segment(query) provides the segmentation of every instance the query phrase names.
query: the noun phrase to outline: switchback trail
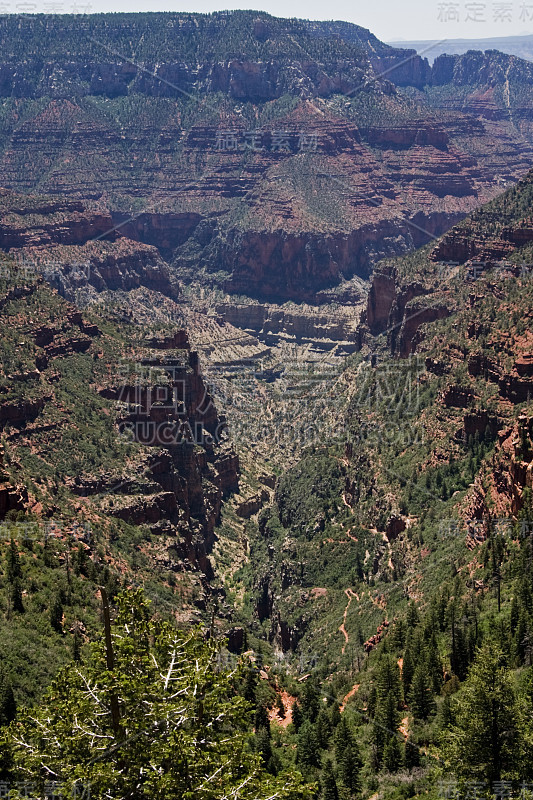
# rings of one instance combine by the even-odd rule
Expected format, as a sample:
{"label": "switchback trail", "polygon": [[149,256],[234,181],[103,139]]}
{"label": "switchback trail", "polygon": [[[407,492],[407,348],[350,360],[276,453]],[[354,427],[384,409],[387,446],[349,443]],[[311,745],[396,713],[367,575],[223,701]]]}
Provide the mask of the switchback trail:
{"label": "switchback trail", "polygon": [[345,625],[349,608],[351,603],[354,598],[359,601],[359,596],[350,589],[345,589],[345,593],[348,599],[348,601],[345,610],[344,609],[343,621],[338,629],[343,635],[345,639],[345,642],[342,648],[342,654],[344,655],[347,645],[349,641],[349,636],[346,630]]}

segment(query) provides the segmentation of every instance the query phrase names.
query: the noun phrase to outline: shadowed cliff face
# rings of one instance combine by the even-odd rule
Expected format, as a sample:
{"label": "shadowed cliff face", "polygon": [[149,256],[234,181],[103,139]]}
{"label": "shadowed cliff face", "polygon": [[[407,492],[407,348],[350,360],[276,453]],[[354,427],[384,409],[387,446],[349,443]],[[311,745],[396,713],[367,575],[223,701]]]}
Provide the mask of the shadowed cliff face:
{"label": "shadowed cliff face", "polygon": [[178,286],[167,265],[156,248],[120,235],[110,213],[104,210],[89,207],[87,203],[76,201],[62,201],[51,198],[18,195],[0,188],[0,249],[12,256],[22,272],[29,276],[41,274],[66,298],[74,300],[79,290],[85,291],[85,301],[106,289],[128,291],[142,286],[177,298]]}
{"label": "shadowed cliff face", "polygon": [[422,326],[448,316],[450,312],[443,297],[437,302],[424,303],[423,297],[430,293],[420,282],[400,283],[394,267],[382,267],[373,274],[372,280],[367,300],[367,307],[363,313],[358,333],[359,346],[373,337],[385,334],[392,355],[396,354],[401,358],[405,358],[414,353],[420,341],[419,331]]}
{"label": "shadowed cliff face", "polygon": [[[4,122],[0,160],[3,184],[14,191],[33,192],[99,202],[90,225],[96,230],[109,224],[109,213],[121,236],[158,248],[185,282],[201,273],[210,285],[268,300],[315,301],[319,292],[355,275],[367,277],[378,259],[404,253],[440,235],[473,209],[526,172],[533,156],[531,64],[495,52],[437,59],[433,67],[413,52],[388,47],[363,28],[345,23],[318,23],[278,19],[254,12],[226,14],[118,15],[109,20],[10,18],[0,20],[0,101]],[[69,214],[82,213],[72,205]]]}

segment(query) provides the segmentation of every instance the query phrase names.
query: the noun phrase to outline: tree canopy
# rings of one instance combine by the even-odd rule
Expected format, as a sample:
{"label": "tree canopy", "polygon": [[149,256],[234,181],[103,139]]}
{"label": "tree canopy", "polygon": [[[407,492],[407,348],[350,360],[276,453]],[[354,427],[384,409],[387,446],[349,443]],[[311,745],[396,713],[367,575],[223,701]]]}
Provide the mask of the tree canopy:
{"label": "tree canopy", "polygon": [[220,669],[216,642],[207,641],[200,630],[181,632],[171,624],[153,619],[141,590],[124,592],[118,599],[117,622],[106,630],[107,636],[93,644],[86,663],[70,665],[61,671],[39,708],[24,711],[4,735],[4,745],[11,760],[10,777],[17,781],[29,781],[42,792],[49,781],[61,782],[64,791],[73,791],[76,785],[90,786],[91,798],[177,798],[184,800],[267,800],[310,797],[300,786],[299,775],[282,774],[275,779],[264,770],[261,759],[250,745],[250,704],[237,692],[242,678],[242,666],[231,672]]}

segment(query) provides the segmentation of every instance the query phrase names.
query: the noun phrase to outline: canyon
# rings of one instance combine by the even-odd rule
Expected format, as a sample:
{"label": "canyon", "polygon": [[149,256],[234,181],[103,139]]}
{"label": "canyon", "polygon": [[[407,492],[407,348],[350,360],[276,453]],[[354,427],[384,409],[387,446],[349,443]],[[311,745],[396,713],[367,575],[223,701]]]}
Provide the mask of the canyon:
{"label": "canyon", "polygon": [[[224,738],[226,773],[236,752],[240,798],[257,798],[272,777],[272,797],[388,800],[435,795],[432,784],[461,765],[448,748],[487,675],[498,680],[516,747],[497,779],[530,781],[532,596],[533,396],[533,64],[493,51],[438,56],[432,65],[413,51],[387,46],[362,27],[346,23],[279,19],[260,12],[0,16],[0,538],[5,544],[0,566],[0,729],[12,736],[9,757],[0,754],[0,779],[21,765],[20,732],[41,714],[42,693],[50,686],[53,705],[68,687],[65,741],[56,772],[72,757],[67,778],[94,768],[99,780],[117,766],[109,796],[123,795],[126,782],[174,795],[230,796],[203,775],[200,788],[181,780],[182,759],[158,709],[128,693],[151,675],[150,697],[193,704],[179,736],[185,741],[198,720],[197,752],[214,754],[205,715],[221,702],[235,707],[243,737],[235,748],[225,712],[210,726]],[[94,701],[110,748],[71,754],[70,710],[84,724],[71,697],[79,690],[89,706],[101,681],[105,703]],[[169,749],[134,778],[132,757],[154,738]],[[462,776],[489,774],[469,749]],[[32,709],[6,720],[9,679],[15,701]],[[241,765],[245,752],[258,768],[249,787]],[[102,667],[85,682],[93,645]],[[45,753],[23,773],[44,775]],[[177,782],[163,786],[169,760]],[[302,789],[283,783],[293,771]],[[139,715],[129,728],[128,706]]]}
{"label": "canyon", "polygon": [[[132,14],[97,27],[87,39],[83,21],[73,18],[59,30],[54,20],[24,19],[19,27],[7,17],[1,24],[0,98],[6,123],[0,161],[3,186],[12,191],[60,197],[75,215],[81,200],[93,206],[92,226],[102,249],[93,283],[108,283],[117,267],[105,252],[106,229],[158,250],[172,268],[173,279],[187,283],[200,279],[203,285],[273,303],[294,302],[324,303],[323,294],[355,276],[366,280],[379,259],[403,253],[431,241],[527,171],[533,154],[531,64],[496,52],[439,57],[432,67],[413,51],[390,48],[358,25],[279,20],[268,15],[239,12],[206,16],[191,14],[149,17],[153,39],[160,41],[160,59],[153,65],[141,39],[133,58],[130,41],[124,38],[125,23],[133,36],[143,22]],[[140,272],[152,272],[151,283],[167,280],[153,251],[128,245],[127,260],[141,259],[121,288],[138,284]],[[60,52],[76,42],[77,54],[66,60]],[[233,42],[238,35],[241,51],[237,59]],[[168,39],[178,29],[183,39]]]}

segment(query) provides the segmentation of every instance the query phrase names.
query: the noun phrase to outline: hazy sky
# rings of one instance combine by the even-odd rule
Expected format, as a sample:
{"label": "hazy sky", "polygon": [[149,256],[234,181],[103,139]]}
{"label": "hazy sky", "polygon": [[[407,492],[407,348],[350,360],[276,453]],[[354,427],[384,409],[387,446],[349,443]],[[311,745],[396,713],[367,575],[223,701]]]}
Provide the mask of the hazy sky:
{"label": "hazy sky", "polygon": [[249,8],[261,9],[275,15],[319,19],[339,19],[353,22],[368,28],[383,40],[414,39],[426,39],[441,40],[459,38],[481,38],[533,33],[533,0],[405,0],[351,0],[252,0],[242,3],[228,0],[109,0],[0,0],[0,13],[40,12],[55,13],[126,11],[192,11],[205,12],[228,9]]}

